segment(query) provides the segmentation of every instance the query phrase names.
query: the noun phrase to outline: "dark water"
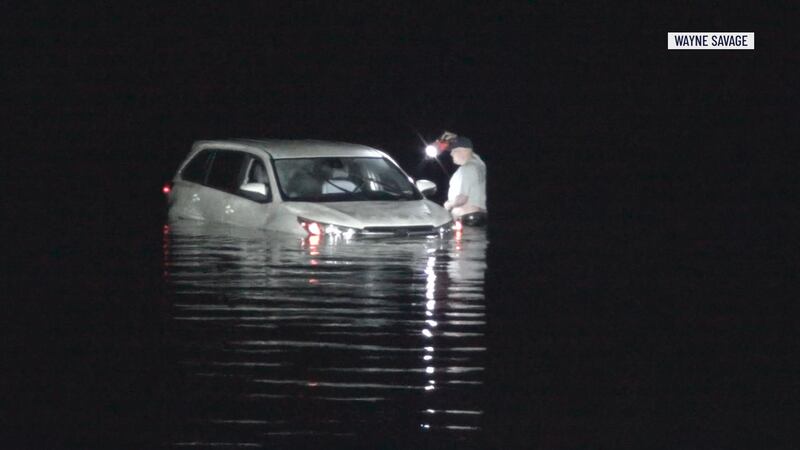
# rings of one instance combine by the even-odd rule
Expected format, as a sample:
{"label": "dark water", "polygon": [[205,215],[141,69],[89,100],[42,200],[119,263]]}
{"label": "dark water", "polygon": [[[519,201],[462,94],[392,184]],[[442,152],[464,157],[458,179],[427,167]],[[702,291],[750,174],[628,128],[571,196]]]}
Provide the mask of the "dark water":
{"label": "dark water", "polygon": [[[496,214],[487,231],[468,230],[459,238],[317,243],[230,227],[164,224],[145,215],[123,227],[93,227],[61,235],[32,261],[38,268],[25,277],[9,278],[12,287],[26,281],[33,287],[3,327],[3,442],[7,448],[222,448],[240,446],[286,448],[730,448],[742,443],[754,448],[791,448],[797,407],[793,310],[777,300],[792,272],[779,255],[764,248],[740,249],[727,235],[674,237],[672,228],[638,218],[616,219],[595,208],[576,209],[573,202],[558,222],[545,215],[514,221]],[[642,238],[630,239],[630,229],[645,226]]]}
{"label": "dark water", "polygon": [[182,375],[177,393],[171,398],[172,428],[164,443],[181,447],[232,446],[292,448],[316,442],[344,444],[390,442],[474,445],[482,440],[486,359],[484,278],[488,242],[484,230],[472,229],[449,238],[426,238],[324,242],[221,226],[177,222],[164,228],[164,272],[168,293],[168,338]]}

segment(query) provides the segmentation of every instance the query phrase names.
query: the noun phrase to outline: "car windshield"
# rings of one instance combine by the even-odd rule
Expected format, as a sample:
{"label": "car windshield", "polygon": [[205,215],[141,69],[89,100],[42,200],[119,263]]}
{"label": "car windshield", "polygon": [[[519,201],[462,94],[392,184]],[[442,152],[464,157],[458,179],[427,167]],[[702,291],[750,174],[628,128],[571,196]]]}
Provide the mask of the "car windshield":
{"label": "car windshield", "polygon": [[278,159],[273,161],[279,187],[284,200],[293,201],[325,202],[348,201],[392,200],[417,200],[422,199],[421,195],[410,181],[395,164],[384,158],[356,157],[325,157],[319,158]]}

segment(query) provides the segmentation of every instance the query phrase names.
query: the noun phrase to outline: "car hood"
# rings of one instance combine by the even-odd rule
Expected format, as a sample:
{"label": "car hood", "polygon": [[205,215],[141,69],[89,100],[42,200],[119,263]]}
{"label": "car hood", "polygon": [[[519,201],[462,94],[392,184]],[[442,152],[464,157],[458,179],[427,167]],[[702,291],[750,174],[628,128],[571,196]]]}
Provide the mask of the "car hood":
{"label": "car hood", "polygon": [[312,220],[346,226],[360,228],[371,226],[412,226],[427,225],[438,226],[451,220],[449,213],[439,205],[428,200],[417,200],[415,201],[385,201],[310,203],[302,202],[289,202],[285,204],[290,211],[299,216]]}

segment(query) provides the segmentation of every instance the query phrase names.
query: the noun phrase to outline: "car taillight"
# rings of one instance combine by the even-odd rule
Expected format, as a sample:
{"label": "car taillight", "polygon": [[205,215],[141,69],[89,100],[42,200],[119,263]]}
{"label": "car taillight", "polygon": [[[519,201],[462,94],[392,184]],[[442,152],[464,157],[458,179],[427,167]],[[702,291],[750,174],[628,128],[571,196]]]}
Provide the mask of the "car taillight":
{"label": "car taillight", "polygon": [[163,185],[162,190],[162,192],[166,195],[170,194],[172,189],[172,182],[167,182]]}
{"label": "car taillight", "polygon": [[454,230],[456,231],[460,231],[463,229],[463,225],[461,221],[462,220],[456,220],[454,226]]}

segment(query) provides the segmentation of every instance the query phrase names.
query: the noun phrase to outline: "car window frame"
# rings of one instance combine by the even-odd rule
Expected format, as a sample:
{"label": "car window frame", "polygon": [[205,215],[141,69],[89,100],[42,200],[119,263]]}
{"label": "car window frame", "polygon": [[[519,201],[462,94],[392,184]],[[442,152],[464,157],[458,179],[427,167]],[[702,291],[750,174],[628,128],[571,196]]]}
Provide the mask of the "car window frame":
{"label": "car window frame", "polygon": [[[260,204],[272,203],[274,200],[272,185],[271,181],[272,177],[268,168],[271,165],[259,155],[238,149],[218,148],[211,147],[200,150],[181,168],[180,177],[182,181],[197,184],[216,191],[235,196]],[[244,155],[243,161],[239,168],[236,184],[238,188],[232,191],[226,190],[209,184],[208,180],[216,158],[220,152],[237,153]],[[266,200],[261,200],[251,197],[246,191],[242,191],[241,187],[254,160],[260,161],[263,165],[267,179],[268,194]],[[202,182],[188,180],[183,177],[183,172],[193,161],[204,153],[208,153],[207,160],[204,167],[203,177]]]}
{"label": "car window frame", "polygon": [[[204,185],[212,189],[229,194],[233,194],[240,189],[242,183],[245,175],[244,171],[245,161],[249,161],[247,159],[248,153],[239,150],[229,149],[214,149],[213,157],[207,171]],[[237,153],[243,155],[243,161],[239,166],[238,172],[234,186],[238,187],[234,190],[228,190],[215,186],[209,185],[209,177],[213,169],[215,160],[216,161],[218,154],[223,152],[226,153]]]}
{"label": "car window frame", "polygon": [[[291,158],[270,158],[269,161],[272,167],[272,171],[275,176],[275,184],[281,197],[281,202],[298,202],[321,203],[336,203],[336,200],[326,202],[305,200],[298,200],[289,198],[285,192],[280,179],[277,174],[278,172],[275,162],[280,160],[301,159],[322,159],[330,157],[328,156],[309,156],[311,157]],[[398,170],[400,174],[407,176],[400,166],[391,159],[384,156],[341,156],[342,158],[365,159],[382,159],[390,166]],[[398,200],[401,201],[413,201],[424,200],[425,197],[416,186],[414,182],[409,182],[415,194],[415,198],[407,200]],[[377,200],[347,200],[351,201],[368,202]]]}
{"label": "car window frame", "polygon": [[[210,167],[215,155],[215,149],[205,148],[195,153],[181,168],[179,175],[181,180],[186,182],[198,184],[205,186],[207,186],[207,180]],[[206,154],[206,160],[203,169],[201,181],[190,180],[184,177],[184,172],[192,163],[204,154]]]}
{"label": "car window frame", "polygon": [[[243,170],[240,174],[239,184],[240,188],[233,194],[260,204],[270,203],[273,202],[272,186],[270,172],[268,169],[268,164],[258,155],[247,152],[243,152],[246,156],[246,161],[243,165]],[[250,193],[241,190],[241,186],[247,178],[250,170],[255,162],[261,162],[265,175],[267,179],[265,184],[267,188],[267,194],[266,199],[262,200],[251,198]]]}

